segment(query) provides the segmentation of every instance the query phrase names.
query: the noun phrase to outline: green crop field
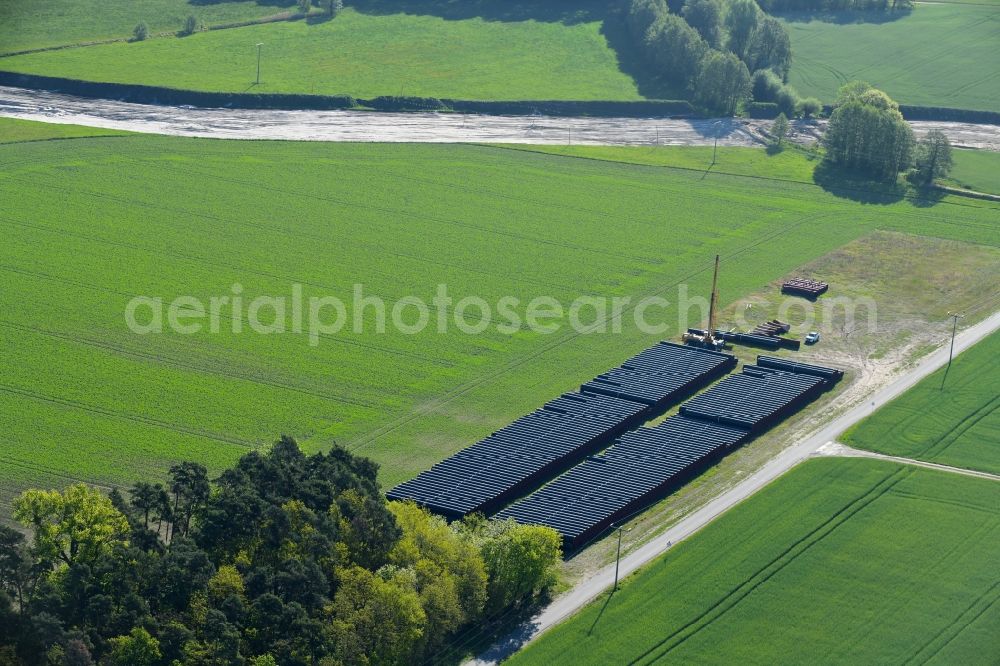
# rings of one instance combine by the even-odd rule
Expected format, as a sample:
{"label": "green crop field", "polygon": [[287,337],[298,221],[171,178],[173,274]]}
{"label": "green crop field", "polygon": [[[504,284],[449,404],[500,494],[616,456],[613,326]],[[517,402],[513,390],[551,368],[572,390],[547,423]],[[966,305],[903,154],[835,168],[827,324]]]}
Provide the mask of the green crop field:
{"label": "green crop field", "polygon": [[[359,97],[406,95],[499,100],[534,99],[641,99],[634,80],[619,69],[617,57],[602,34],[600,20],[573,23],[527,20],[487,20],[478,16],[460,20],[402,13],[378,15],[348,10],[334,20],[321,22],[293,21],[198,33],[184,38],[173,37],[44,52],[0,59],[0,69],[106,82],[141,83],[197,90],[349,94]],[[256,87],[256,43],[263,43],[261,84]]]}
{"label": "green crop field", "polygon": [[140,21],[144,21],[153,33],[180,31],[187,16],[194,14],[203,24],[217,24],[252,19],[272,15],[292,7],[292,2],[257,2],[253,0],[231,0],[193,3],[183,0],[76,0],[70,2],[28,2],[24,0],[0,0],[0,53],[80,43],[108,39],[131,37],[133,29]]}
{"label": "green crop field", "polygon": [[790,82],[803,94],[832,102],[840,85],[854,79],[867,80],[904,104],[997,111],[1000,89],[1000,16],[995,5],[919,4],[907,17],[883,23],[840,23],[831,21],[786,19],[794,53]]}
{"label": "green crop field", "polygon": [[949,184],[970,189],[977,191],[1000,195],[1000,153],[980,150],[953,150],[954,164],[947,180]]}
{"label": "green crop field", "polygon": [[[584,159],[494,147],[225,141],[136,135],[0,144],[3,243],[0,247],[0,443],[0,503],[27,485],[60,485],[75,477],[105,484],[128,484],[139,476],[162,478],[167,465],[186,457],[216,468],[286,432],[315,449],[339,440],[382,464],[383,483],[395,484],[677,329],[676,308],[663,311],[664,333],[641,334],[627,313],[621,334],[575,334],[565,322],[556,333],[487,331],[469,336],[448,323],[446,333],[375,332],[376,312],[362,312],[363,333],[346,328],[310,344],[305,333],[233,333],[233,318],[195,334],[133,334],[125,324],[125,307],[135,295],[163,299],[164,307],[179,296],[231,297],[236,284],[245,305],[258,296],[290,297],[296,283],[306,296],[337,296],[350,304],[355,286],[390,303],[410,294],[429,302],[441,283],[455,300],[476,295],[495,306],[501,297],[551,296],[566,304],[581,295],[637,297],[658,292],[675,302],[677,283],[689,283],[693,293],[707,292],[712,256],[723,254],[723,299],[732,301],[845,242],[881,228],[996,245],[997,210],[989,202],[945,199],[930,208],[924,201],[840,198],[814,184],[768,179],[765,159],[754,177]],[[464,317],[473,324],[480,318],[473,306]],[[454,305],[431,313],[454,317]],[[234,316],[246,330],[247,312]]]}
{"label": "green crop field", "polygon": [[874,461],[821,459],[807,462],[625,581],[617,594],[601,597],[571,619],[553,629],[508,662],[513,666],[534,664],[843,663],[991,663],[995,657],[1000,626],[1000,578],[995,564],[1000,556],[1000,483]]}
{"label": "green crop field", "polygon": [[843,440],[851,445],[893,455],[932,461],[1000,474],[1000,338],[1000,333],[995,333],[956,358],[950,369],[939,370],[848,432]]}

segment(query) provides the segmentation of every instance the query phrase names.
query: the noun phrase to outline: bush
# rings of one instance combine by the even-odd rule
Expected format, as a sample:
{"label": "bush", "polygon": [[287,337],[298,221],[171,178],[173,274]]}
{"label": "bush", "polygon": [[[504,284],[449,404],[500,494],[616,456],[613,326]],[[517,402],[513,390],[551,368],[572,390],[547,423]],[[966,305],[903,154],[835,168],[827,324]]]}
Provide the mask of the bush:
{"label": "bush", "polygon": [[578,100],[538,100],[492,101],[444,99],[440,101],[448,108],[457,112],[502,115],[521,115],[542,114],[552,116],[632,117],[639,118],[647,118],[656,116],[689,115],[695,112],[689,101],[681,100],[640,100],[636,101]]}
{"label": "bush", "polygon": [[811,118],[820,114],[823,109],[822,103],[816,97],[810,97],[802,100],[799,104],[799,111],[804,118]]}
{"label": "bush", "polygon": [[198,19],[193,15],[189,15],[185,21],[181,34],[186,36],[187,35],[191,35],[199,29]]}
{"label": "bush", "polygon": [[138,23],[133,30],[133,41],[142,41],[146,40],[149,36],[148,26],[143,22]]}
{"label": "bush", "polygon": [[752,78],[751,89],[753,99],[757,102],[768,102],[776,104],[781,112],[790,117],[794,116],[800,103],[800,99],[797,92],[792,86],[785,84],[779,76],[769,69],[762,69],[755,72]]}
{"label": "bush", "polygon": [[790,86],[786,85],[781,87],[773,101],[777,104],[780,110],[787,116],[794,117],[799,106],[800,102],[797,92]]}
{"label": "bush", "polygon": [[342,10],[344,5],[343,0],[327,0],[326,3],[327,12],[330,17],[336,17]]}
{"label": "bush", "polygon": [[780,111],[777,104],[770,102],[752,102],[745,106],[744,111],[748,117],[756,119],[774,119],[779,115]]}
{"label": "bush", "polygon": [[754,100],[761,102],[774,101],[777,93],[784,84],[780,77],[772,71],[768,69],[761,69],[754,72],[752,76],[752,87],[751,91]]}
{"label": "bush", "polygon": [[309,13],[311,6],[311,0],[297,0],[297,7],[299,12],[304,15]]}
{"label": "bush", "polygon": [[900,105],[899,109],[906,120],[932,120],[992,124],[1000,124],[1000,112],[992,111],[957,109],[942,107],[935,107]]}
{"label": "bush", "polygon": [[399,96],[381,96],[366,100],[358,100],[363,104],[379,111],[423,111],[444,110],[448,108],[440,99],[427,97]]}

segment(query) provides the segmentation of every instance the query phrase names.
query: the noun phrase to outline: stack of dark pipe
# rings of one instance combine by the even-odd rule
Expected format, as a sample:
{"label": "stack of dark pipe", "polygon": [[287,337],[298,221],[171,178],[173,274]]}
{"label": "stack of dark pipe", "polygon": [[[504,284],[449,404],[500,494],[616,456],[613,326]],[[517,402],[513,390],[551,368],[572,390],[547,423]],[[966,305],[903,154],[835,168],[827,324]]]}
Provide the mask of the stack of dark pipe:
{"label": "stack of dark pipe", "polygon": [[772,320],[758,325],[751,333],[753,335],[770,337],[776,340],[779,347],[795,350],[799,349],[801,345],[800,341],[796,339],[782,338],[781,335],[789,332],[790,328],[790,324],[775,320]]}
{"label": "stack of dark pipe", "polygon": [[814,300],[827,291],[829,287],[828,283],[820,282],[806,278],[795,278],[785,281],[782,285],[782,293],[802,296]]}
{"label": "stack of dark pipe", "polygon": [[789,332],[791,325],[777,320],[770,320],[770,321],[760,324],[751,332],[755,334],[777,336]]}

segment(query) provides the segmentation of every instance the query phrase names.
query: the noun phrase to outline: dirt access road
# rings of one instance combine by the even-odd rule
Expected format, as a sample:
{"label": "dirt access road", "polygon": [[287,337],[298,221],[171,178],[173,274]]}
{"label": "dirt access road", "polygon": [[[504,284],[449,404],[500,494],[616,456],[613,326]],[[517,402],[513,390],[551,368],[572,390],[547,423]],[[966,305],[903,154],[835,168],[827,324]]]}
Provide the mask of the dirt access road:
{"label": "dirt access road", "polygon": [[[735,119],[573,118],[537,115],[508,116],[444,113],[389,113],[358,111],[311,111],[211,109],[136,104],[0,86],[0,116],[148,133],[211,138],[295,140],[352,142],[487,143],[613,145],[712,145],[715,141],[724,146],[752,146],[764,144],[771,121]],[[911,123],[918,136],[932,129],[944,130],[954,145],[1000,151],[1000,126],[922,121]],[[822,133],[825,121],[794,121],[790,140],[807,145],[815,142]]]}
{"label": "dirt access road", "polygon": [[[796,444],[785,449],[757,472],[693,512],[652,540],[622,558],[618,576],[624,577],[661,555],[674,544],[692,535],[725,512],[754,494],[803,461],[814,455],[837,455],[836,448],[827,445],[833,443],[840,434],[875,410],[902,394],[921,380],[948,362],[950,345],[946,344],[924,358],[910,370]],[[544,632],[576,612],[613,584],[616,565],[610,564],[582,583],[557,598],[526,624],[494,645],[467,665],[482,666],[498,663]],[[956,337],[954,350],[956,355],[1000,328],[1000,311],[964,331]]]}

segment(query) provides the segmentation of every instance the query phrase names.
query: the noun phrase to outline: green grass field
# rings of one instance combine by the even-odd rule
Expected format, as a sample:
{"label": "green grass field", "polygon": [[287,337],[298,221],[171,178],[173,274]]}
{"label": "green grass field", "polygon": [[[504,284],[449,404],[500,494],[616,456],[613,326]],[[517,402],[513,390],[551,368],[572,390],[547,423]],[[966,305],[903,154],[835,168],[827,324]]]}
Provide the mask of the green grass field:
{"label": "green grass field", "polygon": [[398,332],[375,333],[373,311],[365,312],[366,333],[342,331],[310,346],[304,334],[234,334],[224,322],[219,333],[136,335],[125,326],[124,309],[132,297],[227,296],[239,282],[245,304],[258,295],[289,296],[293,284],[303,284],[304,295],[334,295],[350,302],[354,285],[391,303],[408,294],[430,301],[441,282],[455,299],[477,294],[494,306],[503,295],[527,301],[544,294],[568,303],[580,295],[632,296],[661,293],[673,302],[677,283],[689,283],[693,293],[707,292],[711,257],[723,254],[722,298],[730,302],[854,238],[882,228],[997,245],[997,210],[986,202],[947,199],[928,209],[925,202],[861,203],[832,195],[815,185],[768,179],[766,159],[755,178],[560,156],[494,147],[222,141],[133,135],[0,144],[3,243],[0,252],[0,379],[1,503],[26,485],[60,485],[75,477],[106,484],[127,484],[139,476],[162,478],[167,466],[180,458],[198,459],[215,469],[287,432],[315,449],[339,440],[381,463],[384,484],[395,484],[677,329],[676,309],[664,311],[665,333],[644,336],[626,315],[622,334],[575,335],[565,324],[556,334],[485,332],[479,335]]}
{"label": "green grass field", "polygon": [[832,102],[840,85],[854,79],[866,80],[885,91],[901,103],[908,104],[996,111],[1000,97],[1000,18],[995,5],[947,4],[919,4],[907,17],[885,23],[840,23],[815,20],[808,21],[786,20],[794,53],[790,82],[804,95],[818,97],[826,102]]}
{"label": "green grass field", "polygon": [[1000,580],[995,564],[1000,556],[1000,483],[864,460],[824,459],[807,462],[628,579],[610,600],[606,594],[506,662],[514,666],[534,664],[845,663],[993,663],[1000,631]]}
{"label": "green grass field", "polygon": [[[600,20],[577,23],[485,20],[478,17],[454,20],[429,15],[397,14],[376,15],[347,10],[334,20],[312,24],[304,21],[283,22],[130,43],[120,43],[37,53],[0,59],[0,69],[107,82],[140,83],[199,90],[349,94],[359,97],[399,94],[453,98],[506,100],[527,99],[641,99],[634,81],[619,69],[617,57],[600,31]],[[254,86],[256,71],[256,43],[263,42],[261,86]]]}
{"label": "green grass field", "polygon": [[925,379],[912,389],[849,431],[843,439],[852,446],[900,456],[937,462],[1000,474],[1000,338],[1000,332],[994,334],[957,357],[949,370],[942,369]]}
{"label": "green grass field", "polygon": [[708,146],[671,146],[667,147],[530,145],[519,147],[524,150],[585,159],[618,162],[640,165],[667,167],[726,175],[751,176],[765,175],[769,178],[809,183],[813,182],[813,172],[820,158],[816,153],[790,146],[778,153],[770,154],[763,150],[748,149],[741,147],[721,147],[717,149],[716,164],[712,166],[713,148]]}
{"label": "green grass field", "polygon": [[963,187],[977,191],[1000,195],[1000,153],[980,150],[953,150],[954,165],[946,182],[952,186]]}
{"label": "green grass field", "polygon": [[[290,21],[200,33],[183,38],[159,37],[140,43],[114,43],[0,58],[0,69],[105,82],[136,83],[209,91],[350,94],[359,97],[403,95],[502,100],[530,99],[633,100],[642,98],[634,78],[620,70],[618,56],[604,36],[600,3],[584,3],[578,16],[568,16],[554,8],[511,6],[491,0],[480,0],[463,7],[439,2],[418,7],[404,2],[363,2],[359,10],[350,8],[335,20]],[[842,21],[786,16],[795,55],[790,79],[802,94],[832,101],[840,84],[853,79],[866,79],[906,104],[994,110],[1000,95],[1000,17],[995,10],[997,0],[921,4],[905,17],[885,22],[856,22],[844,15]],[[137,21],[145,20],[154,33],[177,31],[189,13],[209,25],[263,17],[289,10],[290,3],[266,4],[239,0],[192,5],[181,0],[85,2],[35,5],[19,0],[0,0],[0,53],[128,36]],[[255,87],[257,42],[264,42],[262,83]]]}
{"label": "green grass field", "polygon": [[70,2],[27,2],[23,0],[0,0],[0,53],[71,44],[106,39],[130,37],[135,26],[141,21],[145,21],[152,32],[173,32],[181,29],[186,17],[193,14],[204,24],[218,24],[269,16],[289,9],[294,4],[290,2],[257,2],[253,0],[230,0],[192,4],[186,0],[76,0]]}
{"label": "green grass field", "polygon": [[0,118],[0,143],[9,143],[46,140],[107,136],[120,136],[128,134],[128,132],[100,128],[71,125],[54,124],[8,118]]}

